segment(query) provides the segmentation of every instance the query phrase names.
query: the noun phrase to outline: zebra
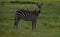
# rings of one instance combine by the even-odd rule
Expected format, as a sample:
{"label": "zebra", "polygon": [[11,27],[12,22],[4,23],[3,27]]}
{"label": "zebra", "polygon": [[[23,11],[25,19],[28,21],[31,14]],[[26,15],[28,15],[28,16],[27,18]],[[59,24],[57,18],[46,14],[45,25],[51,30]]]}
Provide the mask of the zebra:
{"label": "zebra", "polygon": [[25,10],[20,9],[16,10],[15,19],[14,25],[14,29],[18,29],[18,25],[20,20],[23,19],[25,21],[31,21],[32,23],[32,30],[36,29],[36,25],[37,19],[41,11],[41,6],[42,8],[43,3],[39,4],[40,3],[36,3],[37,7],[37,9],[33,11]]}

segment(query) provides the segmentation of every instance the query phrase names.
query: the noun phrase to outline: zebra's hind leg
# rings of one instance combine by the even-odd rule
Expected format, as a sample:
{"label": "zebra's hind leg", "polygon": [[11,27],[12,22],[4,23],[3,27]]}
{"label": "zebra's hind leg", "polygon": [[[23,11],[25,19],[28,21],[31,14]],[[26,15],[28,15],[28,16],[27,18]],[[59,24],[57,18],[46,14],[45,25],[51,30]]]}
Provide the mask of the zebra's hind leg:
{"label": "zebra's hind leg", "polygon": [[18,29],[18,24],[21,19],[20,17],[15,17],[14,28],[14,29]]}

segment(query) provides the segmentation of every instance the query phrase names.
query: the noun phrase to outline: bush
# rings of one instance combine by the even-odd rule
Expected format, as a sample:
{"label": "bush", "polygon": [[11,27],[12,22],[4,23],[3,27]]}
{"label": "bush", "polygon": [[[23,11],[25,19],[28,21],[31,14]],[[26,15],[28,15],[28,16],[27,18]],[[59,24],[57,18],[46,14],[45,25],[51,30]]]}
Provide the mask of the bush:
{"label": "bush", "polygon": [[5,2],[1,2],[1,5],[4,6]]}
{"label": "bush", "polygon": [[35,2],[28,2],[30,1],[25,2],[15,1],[10,1],[10,3],[15,3],[26,4],[35,4]]}

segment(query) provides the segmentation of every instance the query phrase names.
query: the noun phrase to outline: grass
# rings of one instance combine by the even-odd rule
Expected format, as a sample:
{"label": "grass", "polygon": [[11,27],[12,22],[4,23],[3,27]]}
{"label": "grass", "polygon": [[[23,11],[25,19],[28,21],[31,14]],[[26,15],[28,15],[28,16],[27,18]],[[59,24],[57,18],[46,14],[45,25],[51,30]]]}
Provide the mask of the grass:
{"label": "grass", "polygon": [[[58,1],[53,0],[56,1],[51,3],[51,0],[49,2],[49,3],[46,1],[45,1],[41,11],[41,13],[38,18],[37,21],[37,29],[34,31],[31,30],[31,22],[30,21],[26,21],[22,20],[21,21],[19,24],[19,29],[18,30],[14,30],[13,28],[14,24],[14,18],[15,16],[14,15],[16,10],[19,9],[24,9],[28,10],[26,9],[30,10],[34,10],[36,6],[31,4],[23,4],[19,5],[21,4],[15,4],[7,3],[1,4],[0,2],[0,37],[60,37],[60,2]],[[34,0],[32,0],[32,1],[33,1]],[[38,0],[38,1],[39,1],[40,0]],[[32,6],[31,7],[31,5],[32,5]]]}

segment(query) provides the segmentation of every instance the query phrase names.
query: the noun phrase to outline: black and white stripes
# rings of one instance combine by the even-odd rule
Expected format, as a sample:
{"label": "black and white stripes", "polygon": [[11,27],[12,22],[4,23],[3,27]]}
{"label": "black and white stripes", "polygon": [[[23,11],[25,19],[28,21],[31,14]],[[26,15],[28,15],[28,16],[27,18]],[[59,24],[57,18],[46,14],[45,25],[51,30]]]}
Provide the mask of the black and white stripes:
{"label": "black and white stripes", "polygon": [[15,19],[14,28],[18,28],[18,23],[21,19],[29,21],[32,21],[32,30],[35,29],[36,29],[36,24],[37,18],[39,15],[41,11],[41,6],[42,8],[43,3],[40,4],[36,3],[37,7],[37,9],[33,11],[24,10],[20,9],[16,10],[16,14]]}
{"label": "black and white stripes", "polygon": [[26,16],[27,14],[23,11],[18,9],[16,12],[17,15],[20,16]]}

